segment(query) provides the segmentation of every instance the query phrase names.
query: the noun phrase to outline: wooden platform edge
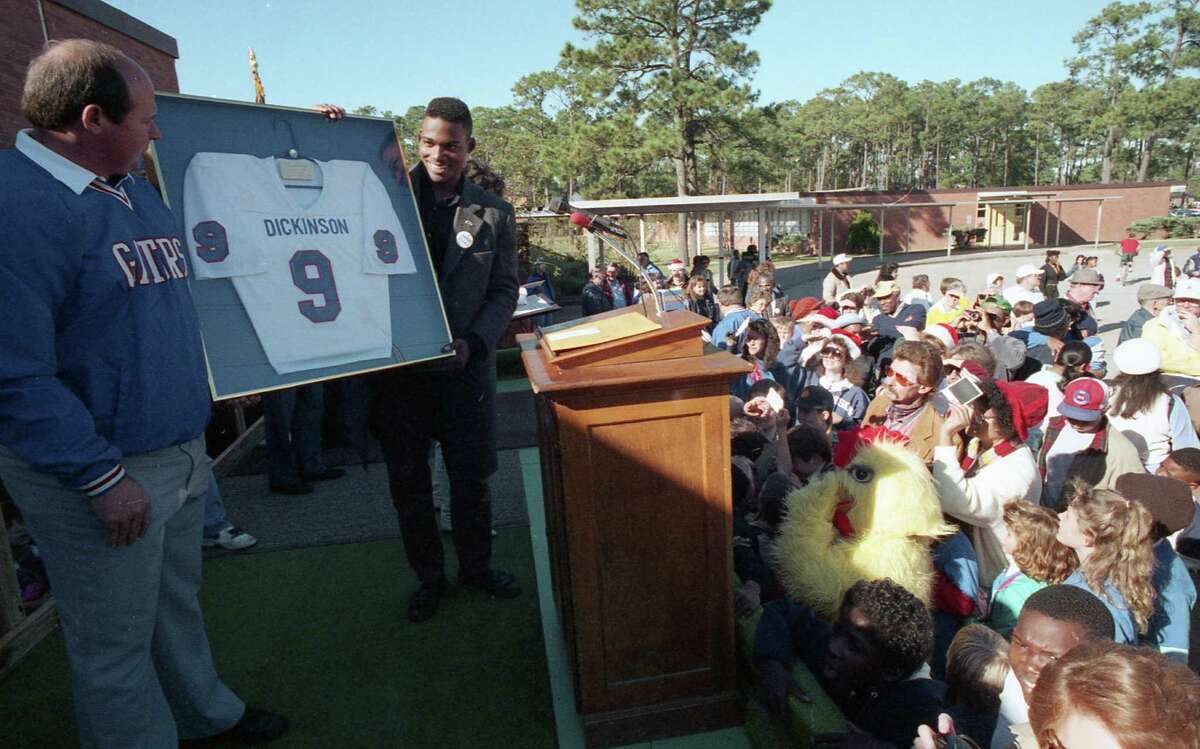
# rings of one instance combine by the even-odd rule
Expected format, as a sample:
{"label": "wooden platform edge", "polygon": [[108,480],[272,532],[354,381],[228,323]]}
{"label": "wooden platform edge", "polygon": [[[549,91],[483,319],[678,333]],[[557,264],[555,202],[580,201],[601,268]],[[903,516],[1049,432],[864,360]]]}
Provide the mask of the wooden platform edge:
{"label": "wooden platform edge", "polygon": [[240,434],[232,443],[213,460],[212,470],[215,477],[219,479],[230,473],[247,454],[264,439],[265,431],[265,417],[260,417]]}
{"label": "wooden platform edge", "polygon": [[45,637],[58,627],[59,621],[55,601],[51,596],[35,611],[22,620],[17,626],[0,638],[0,679],[4,676]]}

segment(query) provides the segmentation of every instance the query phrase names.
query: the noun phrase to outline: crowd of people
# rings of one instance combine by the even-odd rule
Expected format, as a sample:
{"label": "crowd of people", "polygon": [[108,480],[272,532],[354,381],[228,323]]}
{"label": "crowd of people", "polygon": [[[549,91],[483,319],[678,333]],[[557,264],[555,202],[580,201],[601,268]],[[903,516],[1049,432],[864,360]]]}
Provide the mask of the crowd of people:
{"label": "crowd of people", "polygon": [[[710,328],[710,341],[752,365],[730,388],[737,614],[749,617],[759,610],[754,657],[767,706],[781,711],[789,695],[805,698],[788,670],[796,658],[806,664],[858,731],[843,739],[847,745],[909,747],[920,732],[919,746],[932,746],[952,732],[983,747],[1114,746],[1200,746],[1200,681],[1186,668],[1195,588],[1187,566],[1200,567],[1200,530],[1194,494],[1200,486],[1200,416],[1193,397],[1200,382],[1200,280],[1175,272],[1168,284],[1144,283],[1137,290],[1139,309],[1123,323],[1120,344],[1106,352],[1094,302],[1106,283],[1093,258],[1082,256],[1067,270],[1051,250],[1042,266],[1021,264],[1007,281],[995,272],[976,290],[957,278],[943,278],[933,296],[928,275],[914,274],[903,290],[896,265],[884,265],[869,285],[852,280],[849,256],[837,255],[817,297],[782,298],[770,263],[762,263],[713,292],[719,315]],[[866,427],[880,427],[926,463],[946,519],[958,529],[931,549],[937,580],[931,607],[891,580],[864,581],[846,594],[838,620],[828,623],[786,593],[774,553],[791,492],[832,467],[838,446]]]}

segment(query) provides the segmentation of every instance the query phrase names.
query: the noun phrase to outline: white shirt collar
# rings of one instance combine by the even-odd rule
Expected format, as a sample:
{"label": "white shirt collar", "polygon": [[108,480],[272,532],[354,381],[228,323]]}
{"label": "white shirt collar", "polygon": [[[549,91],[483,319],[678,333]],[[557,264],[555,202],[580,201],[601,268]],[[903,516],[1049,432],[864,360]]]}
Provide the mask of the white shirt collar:
{"label": "white shirt collar", "polygon": [[15,148],[70,189],[77,195],[82,195],[83,191],[99,176],[50,149],[33,138],[29,129],[19,131],[16,139]]}

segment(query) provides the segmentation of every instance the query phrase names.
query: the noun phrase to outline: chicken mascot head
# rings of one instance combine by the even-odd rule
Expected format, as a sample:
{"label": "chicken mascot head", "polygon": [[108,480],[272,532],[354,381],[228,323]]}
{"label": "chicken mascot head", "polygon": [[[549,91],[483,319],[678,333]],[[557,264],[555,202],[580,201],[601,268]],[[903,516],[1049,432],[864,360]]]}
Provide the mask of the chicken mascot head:
{"label": "chicken mascot head", "polygon": [[945,522],[930,473],[919,457],[905,449],[905,436],[875,427],[842,433],[834,459],[836,469],[823,474],[789,496],[787,513],[776,549],[778,565],[787,594],[828,617],[835,617],[844,594],[856,581],[891,578],[929,605],[934,575],[930,551],[931,542],[955,530]]}

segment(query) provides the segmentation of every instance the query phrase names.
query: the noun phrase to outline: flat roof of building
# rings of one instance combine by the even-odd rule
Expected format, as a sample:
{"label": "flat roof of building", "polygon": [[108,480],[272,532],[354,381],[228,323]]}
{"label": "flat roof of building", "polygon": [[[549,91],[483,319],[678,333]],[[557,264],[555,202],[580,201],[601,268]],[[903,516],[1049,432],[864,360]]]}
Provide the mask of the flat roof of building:
{"label": "flat roof of building", "polygon": [[575,201],[571,203],[572,208],[599,214],[650,214],[692,212],[721,212],[785,208],[803,208],[815,206],[818,202],[812,197],[804,197],[795,192],[722,195],[676,196]]}
{"label": "flat roof of building", "polygon": [[176,59],[180,58],[176,39],[132,16],[100,0],[50,0],[54,3],[171,56]]}

